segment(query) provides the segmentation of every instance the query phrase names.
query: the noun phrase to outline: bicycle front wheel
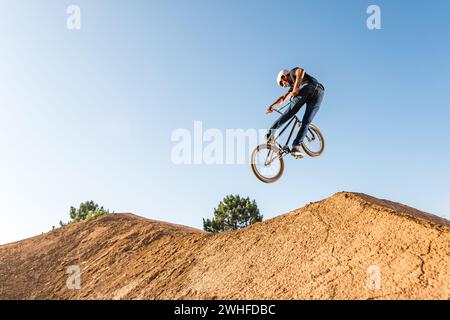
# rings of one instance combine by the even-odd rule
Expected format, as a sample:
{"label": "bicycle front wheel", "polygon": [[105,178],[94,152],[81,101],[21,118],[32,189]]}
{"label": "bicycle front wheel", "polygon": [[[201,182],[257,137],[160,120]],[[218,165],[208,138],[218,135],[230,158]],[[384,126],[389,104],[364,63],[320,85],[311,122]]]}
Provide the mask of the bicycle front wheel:
{"label": "bicycle front wheel", "polygon": [[278,180],[282,176],[284,169],[284,160],[281,153],[279,148],[277,146],[270,144],[262,144],[255,148],[251,156],[251,167],[253,172],[257,178],[261,181],[265,183],[272,183]]}

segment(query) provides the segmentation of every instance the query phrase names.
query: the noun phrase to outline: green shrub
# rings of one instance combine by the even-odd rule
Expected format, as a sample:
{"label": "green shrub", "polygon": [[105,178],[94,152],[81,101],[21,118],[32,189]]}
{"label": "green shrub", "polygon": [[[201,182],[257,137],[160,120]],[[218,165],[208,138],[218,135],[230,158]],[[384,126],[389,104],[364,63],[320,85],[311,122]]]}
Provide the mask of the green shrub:
{"label": "green shrub", "polygon": [[91,200],[91,201],[82,202],[77,209],[71,205],[69,214],[71,219],[67,224],[61,221],[59,222],[60,226],[64,226],[64,225],[85,220],[91,220],[106,214],[108,214],[111,212],[109,210],[105,210],[104,208],[99,206],[98,204]]}
{"label": "green shrub", "polygon": [[263,217],[260,213],[255,200],[251,200],[248,198],[242,198],[238,195],[228,195],[219,203],[218,207],[214,209],[214,217],[211,219],[203,219],[203,229],[206,231],[216,233],[224,231],[241,229],[257,222],[262,222]]}

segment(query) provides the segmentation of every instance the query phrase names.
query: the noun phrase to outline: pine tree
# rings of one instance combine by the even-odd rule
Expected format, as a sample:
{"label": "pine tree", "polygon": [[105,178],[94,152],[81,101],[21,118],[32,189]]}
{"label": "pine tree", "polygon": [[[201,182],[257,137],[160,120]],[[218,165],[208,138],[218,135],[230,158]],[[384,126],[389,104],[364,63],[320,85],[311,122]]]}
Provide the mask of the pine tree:
{"label": "pine tree", "polygon": [[262,222],[263,217],[260,213],[255,200],[250,201],[249,197],[245,198],[242,198],[238,195],[228,195],[219,203],[218,207],[214,209],[214,217],[211,219],[203,219],[203,227],[205,231],[216,233],[224,231],[241,229],[257,222]]}

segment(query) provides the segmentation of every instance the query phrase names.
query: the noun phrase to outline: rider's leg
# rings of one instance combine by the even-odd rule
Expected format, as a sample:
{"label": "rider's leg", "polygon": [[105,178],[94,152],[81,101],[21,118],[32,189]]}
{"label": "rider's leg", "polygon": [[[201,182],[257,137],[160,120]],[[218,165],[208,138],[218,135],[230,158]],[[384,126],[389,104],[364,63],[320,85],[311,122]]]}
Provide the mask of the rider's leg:
{"label": "rider's leg", "polygon": [[302,123],[301,127],[294,141],[293,142],[293,146],[300,146],[306,134],[308,128],[318,111],[323,98],[323,91],[319,88],[315,96],[309,101],[307,101],[307,104],[304,116],[303,115]]}
{"label": "rider's leg", "polygon": [[268,138],[269,136],[273,137],[275,130],[279,129],[283,124],[289,120],[299,111],[302,106],[306,102],[309,95],[309,93],[305,91],[305,92],[300,94],[293,98],[286,110],[274,123],[271,127],[268,134]]}

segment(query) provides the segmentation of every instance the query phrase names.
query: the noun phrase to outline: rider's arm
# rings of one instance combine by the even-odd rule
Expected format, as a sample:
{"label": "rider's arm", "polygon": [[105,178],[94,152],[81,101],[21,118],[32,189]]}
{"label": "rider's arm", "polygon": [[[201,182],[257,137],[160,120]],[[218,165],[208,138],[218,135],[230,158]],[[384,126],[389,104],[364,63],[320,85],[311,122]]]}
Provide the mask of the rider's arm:
{"label": "rider's arm", "polygon": [[301,68],[297,68],[295,71],[296,75],[296,79],[294,85],[293,84],[292,96],[295,96],[299,93],[299,89],[301,85],[305,74],[305,70]]}
{"label": "rider's arm", "polygon": [[291,93],[290,91],[280,97],[272,104],[267,108],[266,112],[269,113],[273,111],[274,107],[280,104],[282,104]]}

